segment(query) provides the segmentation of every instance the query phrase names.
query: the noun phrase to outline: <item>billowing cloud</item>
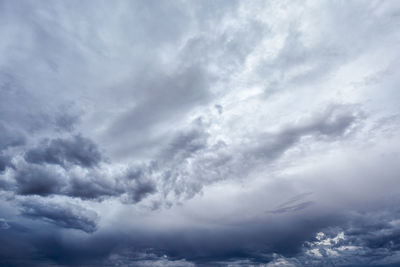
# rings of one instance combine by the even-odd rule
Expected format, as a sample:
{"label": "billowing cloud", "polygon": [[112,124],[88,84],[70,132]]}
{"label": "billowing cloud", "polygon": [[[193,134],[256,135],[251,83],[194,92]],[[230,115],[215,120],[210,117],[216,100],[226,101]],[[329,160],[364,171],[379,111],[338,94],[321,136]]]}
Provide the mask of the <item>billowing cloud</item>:
{"label": "billowing cloud", "polygon": [[68,165],[79,165],[85,167],[91,167],[97,165],[101,160],[101,155],[95,144],[88,139],[86,139],[78,135],[69,140],[65,139],[43,140],[38,147],[28,150],[25,155],[25,160],[30,163],[41,164],[47,163],[48,164],[56,164],[64,167]]}
{"label": "billowing cloud", "polygon": [[21,169],[16,173],[15,180],[17,184],[17,193],[24,195],[49,195],[54,193],[60,190],[64,181],[64,177],[55,172],[54,173],[49,171],[44,168],[38,168],[34,166],[30,166],[25,169]]}
{"label": "billowing cloud", "polygon": [[392,1],[348,1],[344,3],[331,1],[186,1],[74,1],[51,3],[27,0],[19,3],[9,0],[0,3],[0,174],[0,265],[11,266],[250,266],[397,266],[400,261],[398,175],[400,117],[398,84],[400,5]]}

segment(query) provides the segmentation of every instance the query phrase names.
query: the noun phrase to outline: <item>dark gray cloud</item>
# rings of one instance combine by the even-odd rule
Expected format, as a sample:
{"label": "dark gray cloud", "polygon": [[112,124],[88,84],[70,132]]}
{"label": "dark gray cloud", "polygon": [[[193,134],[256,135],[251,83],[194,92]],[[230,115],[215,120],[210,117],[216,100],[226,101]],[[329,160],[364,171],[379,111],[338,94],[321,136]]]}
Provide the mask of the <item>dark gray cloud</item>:
{"label": "dark gray cloud", "polygon": [[400,115],[398,83],[400,5],[391,1],[363,2],[304,1],[300,3],[281,1],[135,1],[121,0],[113,2],[98,0],[58,2],[0,0],[0,206],[0,266],[331,266],[396,266],[400,262],[398,180]]}
{"label": "dark gray cloud", "polygon": [[292,264],[291,266],[394,266],[398,263],[400,252],[399,226],[397,222],[398,218],[398,210],[384,210],[377,212],[359,213],[349,214],[343,224],[325,229],[317,234],[312,240],[305,242],[301,253],[295,257],[289,258],[280,258],[273,260],[278,264],[279,260]]}
{"label": "dark gray cloud", "polygon": [[[323,188],[321,193],[327,200],[328,206],[320,208],[318,202],[306,209],[295,209],[291,207],[304,203],[306,199],[313,201],[317,198],[316,193],[306,193],[296,194],[276,207],[287,208],[284,212],[270,213],[266,217],[227,223],[216,227],[194,224],[190,227],[176,228],[153,231],[152,227],[147,228],[131,229],[131,236],[116,228],[96,234],[85,240],[65,240],[46,237],[26,241],[30,244],[34,244],[41,254],[46,255],[44,259],[57,264],[80,265],[114,265],[119,262],[140,266],[148,261],[159,262],[158,257],[163,257],[169,261],[183,261],[201,266],[206,265],[225,266],[229,264],[240,266],[241,260],[244,265],[255,265],[286,261],[295,264],[294,266],[319,266],[332,262],[339,266],[366,266],[373,260],[377,262],[390,262],[390,257],[396,253],[397,249],[398,214],[396,202],[391,198],[377,206],[369,207],[367,212],[362,211],[368,204],[362,204],[358,211],[348,208],[343,210],[341,205],[334,200],[330,200],[327,188]],[[76,214],[79,219],[82,215],[71,205],[72,211],[68,211],[70,204],[61,208],[56,202],[44,203],[27,198],[26,203],[34,203],[39,213],[43,209],[43,216],[50,216],[42,220],[56,224],[51,220],[64,219],[63,210],[67,209],[66,215]],[[130,172],[130,178],[136,180],[144,176],[146,169],[136,168]],[[328,237],[319,240],[314,237],[321,231]],[[346,239],[337,238],[332,241],[343,230]],[[260,190],[270,194],[274,189],[261,188]],[[61,221],[57,225],[64,227],[69,227],[68,223]],[[325,208],[333,205],[339,205],[339,210]],[[74,222],[70,224],[76,228],[87,220],[79,223]],[[385,173],[377,173],[378,177],[385,177]],[[82,252],[77,254],[77,242]],[[312,254],[316,247],[319,251],[316,255]],[[333,251],[337,251],[341,257],[335,256]],[[62,215],[52,215],[53,211]],[[325,255],[322,259],[318,253]],[[332,188],[332,183],[326,185]],[[35,255],[25,255],[31,258]],[[370,200],[375,203],[375,198]],[[340,187],[332,190],[340,190]]]}
{"label": "dark gray cloud", "polygon": [[[96,199],[101,200],[110,197],[121,197],[122,201],[128,203],[135,203],[140,201],[147,196],[156,192],[157,191],[157,187],[148,172],[151,171],[151,168],[144,170],[140,167],[132,169],[128,169],[119,175],[112,176],[110,177],[103,173],[97,172],[90,173],[86,176],[82,177],[78,176],[72,177],[69,184],[65,189],[65,195],[76,197],[83,199]],[[63,191],[58,193],[63,194]]]}
{"label": "dark gray cloud", "polygon": [[43,167],[32,166],[28,166],[25,168],[17,170],[14,178],[16,183],[16,188],[14,189],[18,194],[25,195],[40,195],[44,196],[48,195],[55,194],[61,191],[66,182],[64,177],[55,171],[49,170]]}
{"label": "dark gray cloud", "polygon": [[129,170],[124,178],[127,179],[128,183],[127,187],[130,188],[125,192],[127,193],[124,199],[126,201],[129,203],[135,203],[140,201],[147,196],[156,192],[156,184],[145,176],[150,174],[143,173],[141,170]]}
{"label": "dark gray cloud", "polygon": [[157,188],[151,173],[153,169],[152,165],[146,168],[140,167],[130,168],[126,170],[109,172],[107,169],[111,164],[104,159],[97,146],[91,140],[80,135],[73,135],[69,137],[42,140],[35,147],[27,149],[23,154],[23,160],[17,156],[14,165],[11,161],[11,156],[4,155],[0,156],[0,170],[3,174],[7,167],[13,168],[1,178],[1,188],[19,195],[37,195],[42,196],[59,195],[100,201],[112,197],[120,198],[127,203],[135,203],[156,192]]}
{"label": "dark gray cloud", "polygon": [[11,159],[9,156],[7,156],[0,154],[0,173],[5,171],[7,167],[8,167],[12,166]]}
{"label": "dark gray cloud", "polygon": [[124,191],[120,189],[116,188],[114,184],[109,182],[105,178],[101,173],[93,173],[88,176],[81,177],[79,176],[73,177],[72,176],[67,188],[65,188],[65,192],[58,192],[58,194],[65,194],[74,197],[78,197],[84,199],[98,199],[100,200],[109,197],[113,196],[117,196],[123,193]]}
{"label": "dark gray cloud", "polygon": [[89,233],[96,231],[97,225],[98,215],[93,211],[71,203],[58,203],[55,201],[48,201],[38,198],[28,198],[20,202],[20,211],[21,215],[34,219],[42,220],[56,225],[65,228],[82,230],[83,231]]}
{"label": "dark gray cloud", "polygon": [[82,170],[83,173],[52,166],[45,166],[34,164],[19,164],[16,168],[10,175],[10,179],[6,179],[2,180],[2,188],[20,195],[37,195],[42,196],[59,195],[72,197],[89,200],[103,200],[111,197],[122,198],[124,202],[131,203],[139,202],[147,196],[156,192],[157,188],[151,176],[148,172],[152,170],[149,168],[142,172],[139,168],[131,169],[124,171],[120,174],[111,175],[106,173],[101,170]]}
{"label": "dark gray cloud", "polygon": [[65,167],[69,165],[79,165],[83,167],[92,167],[97,165],[102,160],[101,155],[96,145],[90,140],[79,135],[78,135],[68,139],[61,139],[61,138],[50,140],[44,140],[35,148],[28,150],[25,155],[25,160],[30,163],[41,164],[45,163],[50,164],[57,164]]}
{"label": "dark gray cloud", "polygon": [[[299,250],[303,241],[312,238],[314,229],[324,225],[323,221],[316,222],[307,228],[304,220],[292,222],[302,225],[302,233],[290,229],[291,225],[280,226],[276,233],[267,227],[265,221],[261,224],[239,225],[235,227],[225,229],[225,233],[212,229],[175,230],[161,233],[143,232],[135,232],[132,236],[116,231],[109,233],[96,232],[88,238],[75,240],[68,238],[64,239],[37,236],[32,240],[26,240],[29,245],[35,245],[39,253],[45,253],[46,258],[57,264],[80,265],[85,264],[89,266],[95,264],[108,265],[115,265],[121,261],[137,267],[143,259],[143,251],[147,255],[146,260],[158,260],[163,257],[169,261],[184,261],[198,265],[207,265],[226,266],[217,262],[227,259],[234,259],[249,258],[253,264],[271,261],[271,256],[255,251],[258,246],[266,250],[279,252],[285,255],[292,255]],[[61,226],[67,225],[75,229],[83,230],[87,228],[75,228],[86,224],[85,220],[78,223],[73,220],[68,212],[68,218],[58,209],[47,208],[42,214],[44,222],[58,223],[53,220],[60,220]],[[81,252],[77,254],[78,247]],[[55,235],[58,233],[53,230]],[[29,254],[25,256],[34,256]],[[70,258],[71,254],[75,256]]]}

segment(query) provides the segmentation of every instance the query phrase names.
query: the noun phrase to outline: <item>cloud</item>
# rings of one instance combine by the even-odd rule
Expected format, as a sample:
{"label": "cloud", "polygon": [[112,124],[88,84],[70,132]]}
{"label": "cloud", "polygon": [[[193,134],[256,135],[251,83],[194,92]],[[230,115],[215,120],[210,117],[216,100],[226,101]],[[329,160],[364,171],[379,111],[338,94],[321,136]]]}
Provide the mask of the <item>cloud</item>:
{"label": "cloud", "polygon": [[[164,170],[164,189],[173,188],[173,192],[178,196],[192,197],[206,185],[228,179],[239,179],[246,176],[250,172],[261,164],[270,164],[283,158],[285,152],[298,146],[302,138],[311,136],[317,140],[327,141],[334,140],[352,132],[361,118],[360,112],[356,108],[337,105],[328,108],[319,114],[306,118],[299,122],[285,125],[276,131],[266,133],[262,131],[253,134],[252,138],[247,137],[247,141],[234,145],[229,146],[220,141],[213,144],[208,142],[207,125],[194,120],[195,129],[183,134],[179,134],[171,141],[165,154],[155,160],[160,163],[158,168]],[[245,160],[245,164],[240,163]]]}
{"label": "cloud", "polygon": [[6,220],[2,218],[0,218],[0,229],[3,230],[9,229],[10,227]]}
{"label": "cloud", "polygon": [[157,187],[151,177],[146,177],[146,173],[138,173],[139,169],[128,169],[120,173],[108,173],[103,170],[86,170],[78,169],[68,170],[55,166],[44,166],[33,164],[19,164],[14,172],[10,173],[11,177],[3,180],[3,188],[19,195],[30,195],[47,196],[54,195],[66,196],[88,200],[94,200],[101,201],[111,197],[118,198],[122,198],[124,202],[131,203],[135,203],[140,201],[149,195],[153,194],[157,191]]}
{"label": "cloud", "polygon": [[[109,173],[106,169],[108,164],[98,165],[103,161],[103,157],[94,143],[90,140],[79,135],[74,135],[70,138],[46,140],[42,140],[38,146],[27,150],[24,155],[26,163],[17,165],[14,175],[15,185],[9,184],[4,187],[14,188],[18,194],[27,195],[62,195],[87,199],[104,199],[108,197],[122,197],[123,201],[137,202],[161,189],[164,195],[174,196],[178,198],[191,198],[206,185],[223,180],[230,176],[231,178],[243,176],[260,164],[260,160],[275,161],[279,159],[285,151],[296,146],[303,136],[313,135],[317,138],[338,138],[353,127],[359,116],[354,110],[348,107],[332,106],[320,115],[314,116],[292,125],[287,125],[274,133],[258,133],[250,143],[235,147],[229,147],[220,142],[213,145],[208,142],[209,136],[207,130],[210,126],[199,118],[193,121],[185,131],[178,132],[170,138],[165,148],[154,160],[155,164],[149,163],[138,169],[130,168],[125,174]],[[247,158],[246,168],[237,169],[237,163],[243,158]],[[162,183],[162,187],[156,186],[155,181]],[[79,172],[76,167],[82,168]],[[216,173],[215,168],[220,169]]]}
{"label": "cloud", "polygon": [[313,192],[308,192],[300,194],[299,194],[291,198],[285,202],[278,206],[278,208],[290,205],[299,201],[306,199],[308,196],[313,194]]}
{"label": "cloud", "polygon": [[185,260],[177,260],[171,259],[165,255],[158,255],[150,251],[148,252],[144,251],[144,252],[140,251],[133,253],[129,251],[123,251],[123,252],[111,254],[104,263],[106,264],[117,265],[145,267],[148,266],[174,266],[179,267],[192,266],[196,265]]}
{"label": "cloud", "polygon": [[277,209],[270,211],[272,213],[278,213],[293,212],[304,209],[310,206],[311,205],[313,205],[313,203],[312,201],[308,201],[306,202],[302,202],[298,204],[285,206],[277,208]]}
{"label": "cloud", "polygon": [[84,138],[80,135],[76,135],[70,139],[63,139],[43,140],[38,147],[28,150],[25,155],[25,160],[30,163],[41,164],[45,163],[50,164],[56,164],[65,167],[69,165],[79,165],[87,168],[95,166],[102,160],[101,155],[96,145],[91,140]]}
{"label": "cloud", "polygon": [[83,266],[181,266],[259,266],[340,266],[397,265],[400,260],[398,217],[399,101],[399,4],[389,1],[357,2],[304,1],[300,3],[285,1],[178,1],[170,2],[144,1],[71,1],[64,3],[0,1],[0,151],[0,219],[2,234],[0,238],[0,266],[50,266],[54,265]]}
{"label": "cloud", "polygon": [[[168,74],[164,73],[147,74],[140,79],[140,83],[133,86],[139,93],[137,95],[139,102],[132,107],[120,114],[116,118],[108,128],[106,134],[106,139],[113,143],[118,137],[118,140],[127,140],[126,144],[117,149],[123,151],[141,151],[141,147],[146,144],[146,149],[152,148],[155,139],[162,144],[163,140],[159,140],[158,127],[165,125],[165,120],[178,119],[184,114],[197,107],[206,104],[210,96],[209,90],[210,78],[205,69],[196,66],[178,68],[177,73]],[[122,146],[118,144],[112,144],[115,146]]]}
{"label": "cloud", "polygon": [[[27,162],[19,158],[12,167],[12,169],[1,177],[1,185],[3,189],[18,195],[55,196],[57,195],[88,200],[102,201],[109,198],[114,198],[119,199],[125,203],[135,203],[139,202],[148,196],[157,192],[157,186],[151,172],[153,167],[150,166],[145,168],[138,166],[124,167],[120,169],[110,169],[109,163],[104,163],[98,166],[91,166],[100,156],[97,149],[93,150],[95,155],[91,158],[92,143],[84,143],[90,147],[88,149],[83,146],[79,146],[75,143],[71,146],[65,146],[71,144],[61,142],[62,146],[57,146],[60,142],[50,142],[49,147],[34,148],[28,152],[32,152]],[[72,149],[78,149],[79,151],[69,151]]]}
{"label": "cloud", "polygon": [[16,183],[16,193],[23,195],[40,195],[44,196],[54,194],[60,191],[65,183],[65,177],[59,173],[55,171],[49,170],[43,167],[32,166],[28,166],[23,169],[18,169],[16,173],[14,178]]}
{"label": "cloud", "polygon": [[272,159],[280,157],[283,153],[297,144],[301,139],[301,138],[309,135],[318,137],[333,138],[342,136],[345,132],[349,130],[358,119],[360,119],[360,115],[356,115],[356,111],[348,110],[348,107],[333,106],[328,108],[321,114],[319,114],[305,122],[285,127],[276,133],[267,133],[259,137],[263,141],[254,148],[249,153],[257,155],[261,157]]}
{"label": "cloud", "polygon": [[97,230],[98,214],[92,210],[86,209],[81,206],[70,203],[58,203],[55,201],[42,199],[35,197],[20,200],[20,211],[21,215],[34,219],[42,220],[56,225],[65,228],[82,230],[87,233],[91,233]]}
{"label": "cloud", "polygon": [[206,131],[206,129],[201,120],[201,117],[192,122],[193,125],[188,129],[182,132],[178,132],[175,136],[172,137],[166,148],[161,155],[163,161],[179,160],[189,158],[198,151],[208,148],[207,140],[209,136]]}
{"label": "cloud", "polygon": [[119,174],[108,174],[100,172],[93,172],[83,176],[78,175],[71,178],[70,183],[65,194],[74,197],[78,197],[82,199],[97,199],[101,200],[110,197],[121,197],[123,202],[131,203],[135,203],[140,201],[149,195],[156,192],[157,188],[153,181],[147,172],[149,170],[143,170],[139,167],[137,168],[129,168]]}
{"label": "cloud", "polygon": [[20,131],[13,129],[0,121],[0,134],[1,132],[0,139],[0,151],[8,148],[9,147],[19,146],[24,144],[25,142],[25,138],[23,134]]}
{"label": "cloud", "polygon": [[150,194],[153,194],[157,191],[155,183],[151,180],[147,178],[146,178],[144,173],[138,173],[137,169],[136,171],[129,170],[126,175],[127,176],[123,179],[127,179],[129,184],[128,186],[129,188],[130,189],[126,190],[126,195],[124,199],[124,200],[129,202],[131,203],[135,203],[140,201]]}
{"label": "cloud", "polygon": [[13,166],[11,162],[11,158],[8,156],[7,156],[0,154],[0,173],[4,172],[5,171],[7,167],[9,167]]}
{"label": "cloud", "polygon": [[398,261],[399,250],[398,239],[399,235],[398,214],[394,215],[392,211],[383,211],[367,214],[353,214],[346,223],[340,226],[326,229],[322,232],[318,232],[313,240],[305,242],[304,247],[301,253],[295,257],[291,258],[287,258],[277,255],[274,261],[275,264],[280,261],[284,261],[290,263],[294,266],[327,266],[331,265],[338,266],[395,266]]}

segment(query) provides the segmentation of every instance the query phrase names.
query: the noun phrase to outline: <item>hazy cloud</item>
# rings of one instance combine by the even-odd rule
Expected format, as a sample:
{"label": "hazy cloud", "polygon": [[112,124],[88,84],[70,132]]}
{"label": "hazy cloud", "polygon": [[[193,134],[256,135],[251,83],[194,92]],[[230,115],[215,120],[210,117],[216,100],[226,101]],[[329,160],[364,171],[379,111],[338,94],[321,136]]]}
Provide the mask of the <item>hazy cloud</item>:
{"label": "hazy cloud", "polygon": [[21,201],[20,206],[20,213],[24,216],[34,219],[39,219],[59,226],[64,228],[77,229],[89,233],[96,231],[98,215],[93,211],[71,203],[58,203],[55,201],[44,200],[39,198],[29,198]]}
{"label": "hazy cloud", "polygon": [[0,150],[3,150],[9,147],[17,146],[22,145],[25,143],[25,138],[23,134],[19,131],[15,129],[13,129],[0,121]]}
{"label": "hazy cloud", "polygon": [[2,218],[0,218],[0,229],[5,230],[9,228],[10,228],[10,227],[6,220]]}

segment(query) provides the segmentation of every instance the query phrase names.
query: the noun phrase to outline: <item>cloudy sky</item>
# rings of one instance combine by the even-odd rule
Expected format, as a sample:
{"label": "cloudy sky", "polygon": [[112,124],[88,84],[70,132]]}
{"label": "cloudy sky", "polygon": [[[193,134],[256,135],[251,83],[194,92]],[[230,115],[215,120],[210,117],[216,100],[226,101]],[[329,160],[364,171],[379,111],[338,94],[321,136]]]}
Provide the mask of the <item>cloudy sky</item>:
{"label": "cloudy sky", "polygon": [[293,1],[173,0],[94,1],[0,0],[0,266],[303,266],[399,266],[400,260],[400,1]]}

